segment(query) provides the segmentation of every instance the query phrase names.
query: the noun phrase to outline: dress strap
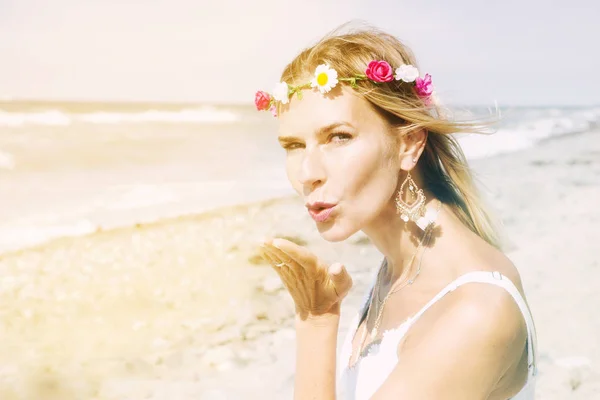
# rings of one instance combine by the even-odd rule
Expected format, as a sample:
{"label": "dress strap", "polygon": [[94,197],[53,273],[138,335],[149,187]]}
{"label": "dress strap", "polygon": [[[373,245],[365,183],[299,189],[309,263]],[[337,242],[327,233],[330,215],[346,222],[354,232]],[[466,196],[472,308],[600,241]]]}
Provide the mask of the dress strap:
{"label": "dress strap", "polygon": [[443,289],[433,298],[418,312],[409,320],[411,325],[428,309],[440,299],[448,293],[467,283],[475,282],[480,283],[487,283],[502,287],[511,295],[517,304],[525,320],[527,328],[528,334],[527,344],[528,348],[528,365],[530,370],[532,370],[534,375],[537,373],[537,362],[536,358],[537,346],[537,337],[535,327],[531,313],[524,299],[512,281],[498,271],[473,271],[462,275],[449,284]]}

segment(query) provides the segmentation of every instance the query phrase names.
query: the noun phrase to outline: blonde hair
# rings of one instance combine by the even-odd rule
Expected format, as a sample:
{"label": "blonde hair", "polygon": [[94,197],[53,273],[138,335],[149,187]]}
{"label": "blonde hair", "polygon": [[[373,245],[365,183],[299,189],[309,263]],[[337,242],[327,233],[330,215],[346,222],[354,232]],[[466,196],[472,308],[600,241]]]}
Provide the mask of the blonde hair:
{"label": "blonde hair", "polygon": [[[401,132],[423,129],[428,132],[426,145],[417,165],[422,176],[424,187],[453,210],[456,216],[471,230],[496,248],[501,248],[501,239],[493,217],[486,207],[475,185],[473,175],[463,152],[453,133],[484,133],[486,124],[481,120],[463,121],[454,121],[442,116],[442,110],[438,103],[427,107],[410,86],[396,81],[378,85],[368,81],[357,82],[356,92],[363,96],[391,125]],[[336,70],[340,76],[350,76],[363,71],[371,60],[384,60],[395,67],[406,63],[418,67],[416,60],[410,49],[393,36],[376,28],[367,26],[340,33],[351,24],[345,24],[325,36],[314,45],[304,50],[285,67],[280,80],[292,85],[303,84],[319,64],[326,63]]]}

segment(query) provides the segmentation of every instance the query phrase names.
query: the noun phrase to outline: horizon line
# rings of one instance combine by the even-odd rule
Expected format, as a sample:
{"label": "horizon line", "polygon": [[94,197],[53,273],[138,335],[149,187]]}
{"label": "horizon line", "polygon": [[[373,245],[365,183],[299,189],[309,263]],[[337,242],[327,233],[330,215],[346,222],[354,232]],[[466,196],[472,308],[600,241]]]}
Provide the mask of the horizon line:
{"label": "horizon line", "polygon": [[[67,105],[72,104],[84,104],[129,105],[155,105],[180,106],[255,106],[252,101],[209,102],[203,101],[181,100],[153,100],[131,99],[88,99],[66,98],[37,98],[10,96],[0,96],[0,104],[6,104],[10,103],[15,104],[19,103],[40,104],[47,104],[51,103]],[[489,107],[497,104],[499,107],[544,108],[552,108],[550,107],[566,108],[600,107],[600,103],[594,104],[534,104],[512,103],[499,103],[491,102],[489,103],[449,103],[442,105],[449,107]]]}

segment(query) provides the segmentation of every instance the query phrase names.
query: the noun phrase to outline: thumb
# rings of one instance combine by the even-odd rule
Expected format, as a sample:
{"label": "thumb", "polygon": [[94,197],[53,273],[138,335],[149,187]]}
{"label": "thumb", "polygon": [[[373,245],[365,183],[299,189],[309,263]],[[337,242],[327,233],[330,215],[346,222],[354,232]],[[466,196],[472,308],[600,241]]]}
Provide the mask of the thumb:
{"label": "thumb", "polygon": [[347,295],[353,284],[352,279],[350,275],[347,271],[344,265],[340,263],[335,263],[328,267],[328,271],[329,275],[334,285],[335,290],[340,300],[344,298]]}

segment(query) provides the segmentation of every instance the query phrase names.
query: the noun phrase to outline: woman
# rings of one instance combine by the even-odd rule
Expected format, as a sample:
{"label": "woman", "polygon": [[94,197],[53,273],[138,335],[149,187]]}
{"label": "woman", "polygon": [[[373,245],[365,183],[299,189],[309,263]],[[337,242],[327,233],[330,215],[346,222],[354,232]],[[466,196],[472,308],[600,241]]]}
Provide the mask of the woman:
{"label": "woman", "polygon": [[303,199],[323,239],[336,243],[361,230],[385,257],[348,334],[337,366],[336,352],[341,303],[353,284],[344,266],[338,263],[328,266],[304,248],[283,239],[271,239],[262,245],[263,254],[281,277],[295,302],[297,341],[295,399],[336,399],[336,386],[343,399],[534,399],[536,335],[531,315],[525,301],[518,271],[502,252],[490,218],[478,196],[463,153],[450,134],[457,132],[477,132],[478,124],[453,122],[439,116],[430,75],[420,76],[412,53],[393,36],[374,29],[364,29],[344,34],[331,34],[297,56],[284,70],[281,81],[271,94],[258,91],[255,99],[258,110],[270,110],[279,120],[279,140],[286,152],[287,177]]}

